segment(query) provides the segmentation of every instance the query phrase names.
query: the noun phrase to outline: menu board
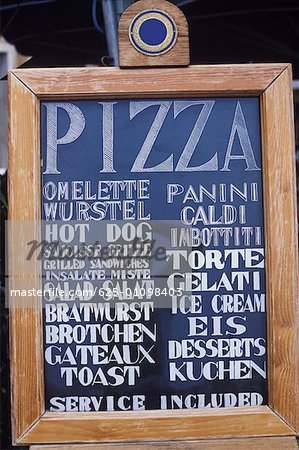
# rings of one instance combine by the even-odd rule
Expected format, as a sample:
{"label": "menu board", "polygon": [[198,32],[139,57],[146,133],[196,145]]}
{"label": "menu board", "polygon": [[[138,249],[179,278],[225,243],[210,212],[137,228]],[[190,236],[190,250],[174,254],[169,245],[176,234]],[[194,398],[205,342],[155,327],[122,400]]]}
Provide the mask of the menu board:
{"label": "menu board", "polygon": [[267,379],[265,271],[263,219],[263,198],[259,98],[134,99],[130,100],[42,101],[41,107],[42,190],[43,274],[43,312],[45,393],[46,409],[52,411],[83,411],[172,410],[267,405]]}

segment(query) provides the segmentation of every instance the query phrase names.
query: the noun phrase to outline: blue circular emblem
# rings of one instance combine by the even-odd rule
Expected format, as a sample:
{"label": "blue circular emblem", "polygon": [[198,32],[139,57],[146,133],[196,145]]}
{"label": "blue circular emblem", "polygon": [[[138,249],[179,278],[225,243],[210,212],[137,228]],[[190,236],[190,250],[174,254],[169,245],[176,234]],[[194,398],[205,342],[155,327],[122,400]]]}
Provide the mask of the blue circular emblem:
{"label": "blue circular emblem", "polygon": [[140,13],[132,20],[129,30],[130,41],[136,50],[144,54],[151,56],[157,56],[167,52],[175,45],[177,38],[177,28],[175,23],[171,16],[160,10],[154,9],[152,10],[147,10]]}

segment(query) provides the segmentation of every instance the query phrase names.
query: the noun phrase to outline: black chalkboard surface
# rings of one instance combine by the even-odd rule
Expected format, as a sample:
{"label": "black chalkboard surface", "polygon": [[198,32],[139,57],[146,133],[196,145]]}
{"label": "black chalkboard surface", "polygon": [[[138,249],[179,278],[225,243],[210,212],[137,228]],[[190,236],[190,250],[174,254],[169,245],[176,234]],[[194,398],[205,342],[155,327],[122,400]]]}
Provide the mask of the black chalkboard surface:
{"label": "black chalkboard surface", "polygon": [[[46,409],[52,411],[106,411],[232,407],[267,405],[265,283],[263,215],[263,199],[259,99],[252,98],[209,98],[133,100],[44,101],[41,105],[42,211],[44,239],[51,244],[43,260],[43,287],[46,292],[43,311]],[[157,254],[148,258],[129,253],[125,259],[109,252],[122,249],[144,236],[159,244],[166,257],[162,271],[158,271]],[[69,254],[56,250],[68,247]]]}

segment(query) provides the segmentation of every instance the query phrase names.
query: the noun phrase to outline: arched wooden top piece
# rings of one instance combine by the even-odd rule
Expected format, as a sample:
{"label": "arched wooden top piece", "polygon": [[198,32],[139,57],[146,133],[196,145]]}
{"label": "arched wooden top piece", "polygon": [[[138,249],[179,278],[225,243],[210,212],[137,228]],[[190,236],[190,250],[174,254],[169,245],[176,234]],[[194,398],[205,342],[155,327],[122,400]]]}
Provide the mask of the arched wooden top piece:
{"label": "arched wooden top piece", "polygon": [[189,35],[188,24],[185,16],[181,10],[166,0],[139,0],[128,8],[123,14],[119,23],[119,63],[121,68],[130,67],[140,67],[179,66],[188,66],[190,62],[189,41]]}

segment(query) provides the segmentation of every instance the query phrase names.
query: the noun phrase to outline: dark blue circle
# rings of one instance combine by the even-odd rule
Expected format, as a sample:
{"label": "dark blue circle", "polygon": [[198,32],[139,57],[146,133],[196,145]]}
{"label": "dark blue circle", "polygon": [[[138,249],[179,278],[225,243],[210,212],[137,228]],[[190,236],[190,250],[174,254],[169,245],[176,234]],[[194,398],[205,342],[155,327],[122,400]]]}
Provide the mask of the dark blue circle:
{"label": "dark blue circle", "polygon": [[139,32],[140,37],[142,41],[148,45],[152,45],[152,46],[161,44],[165,39],[167,35],[167,31],[166,27],[163,22],[154,18],[145,20],[140,27]]}

